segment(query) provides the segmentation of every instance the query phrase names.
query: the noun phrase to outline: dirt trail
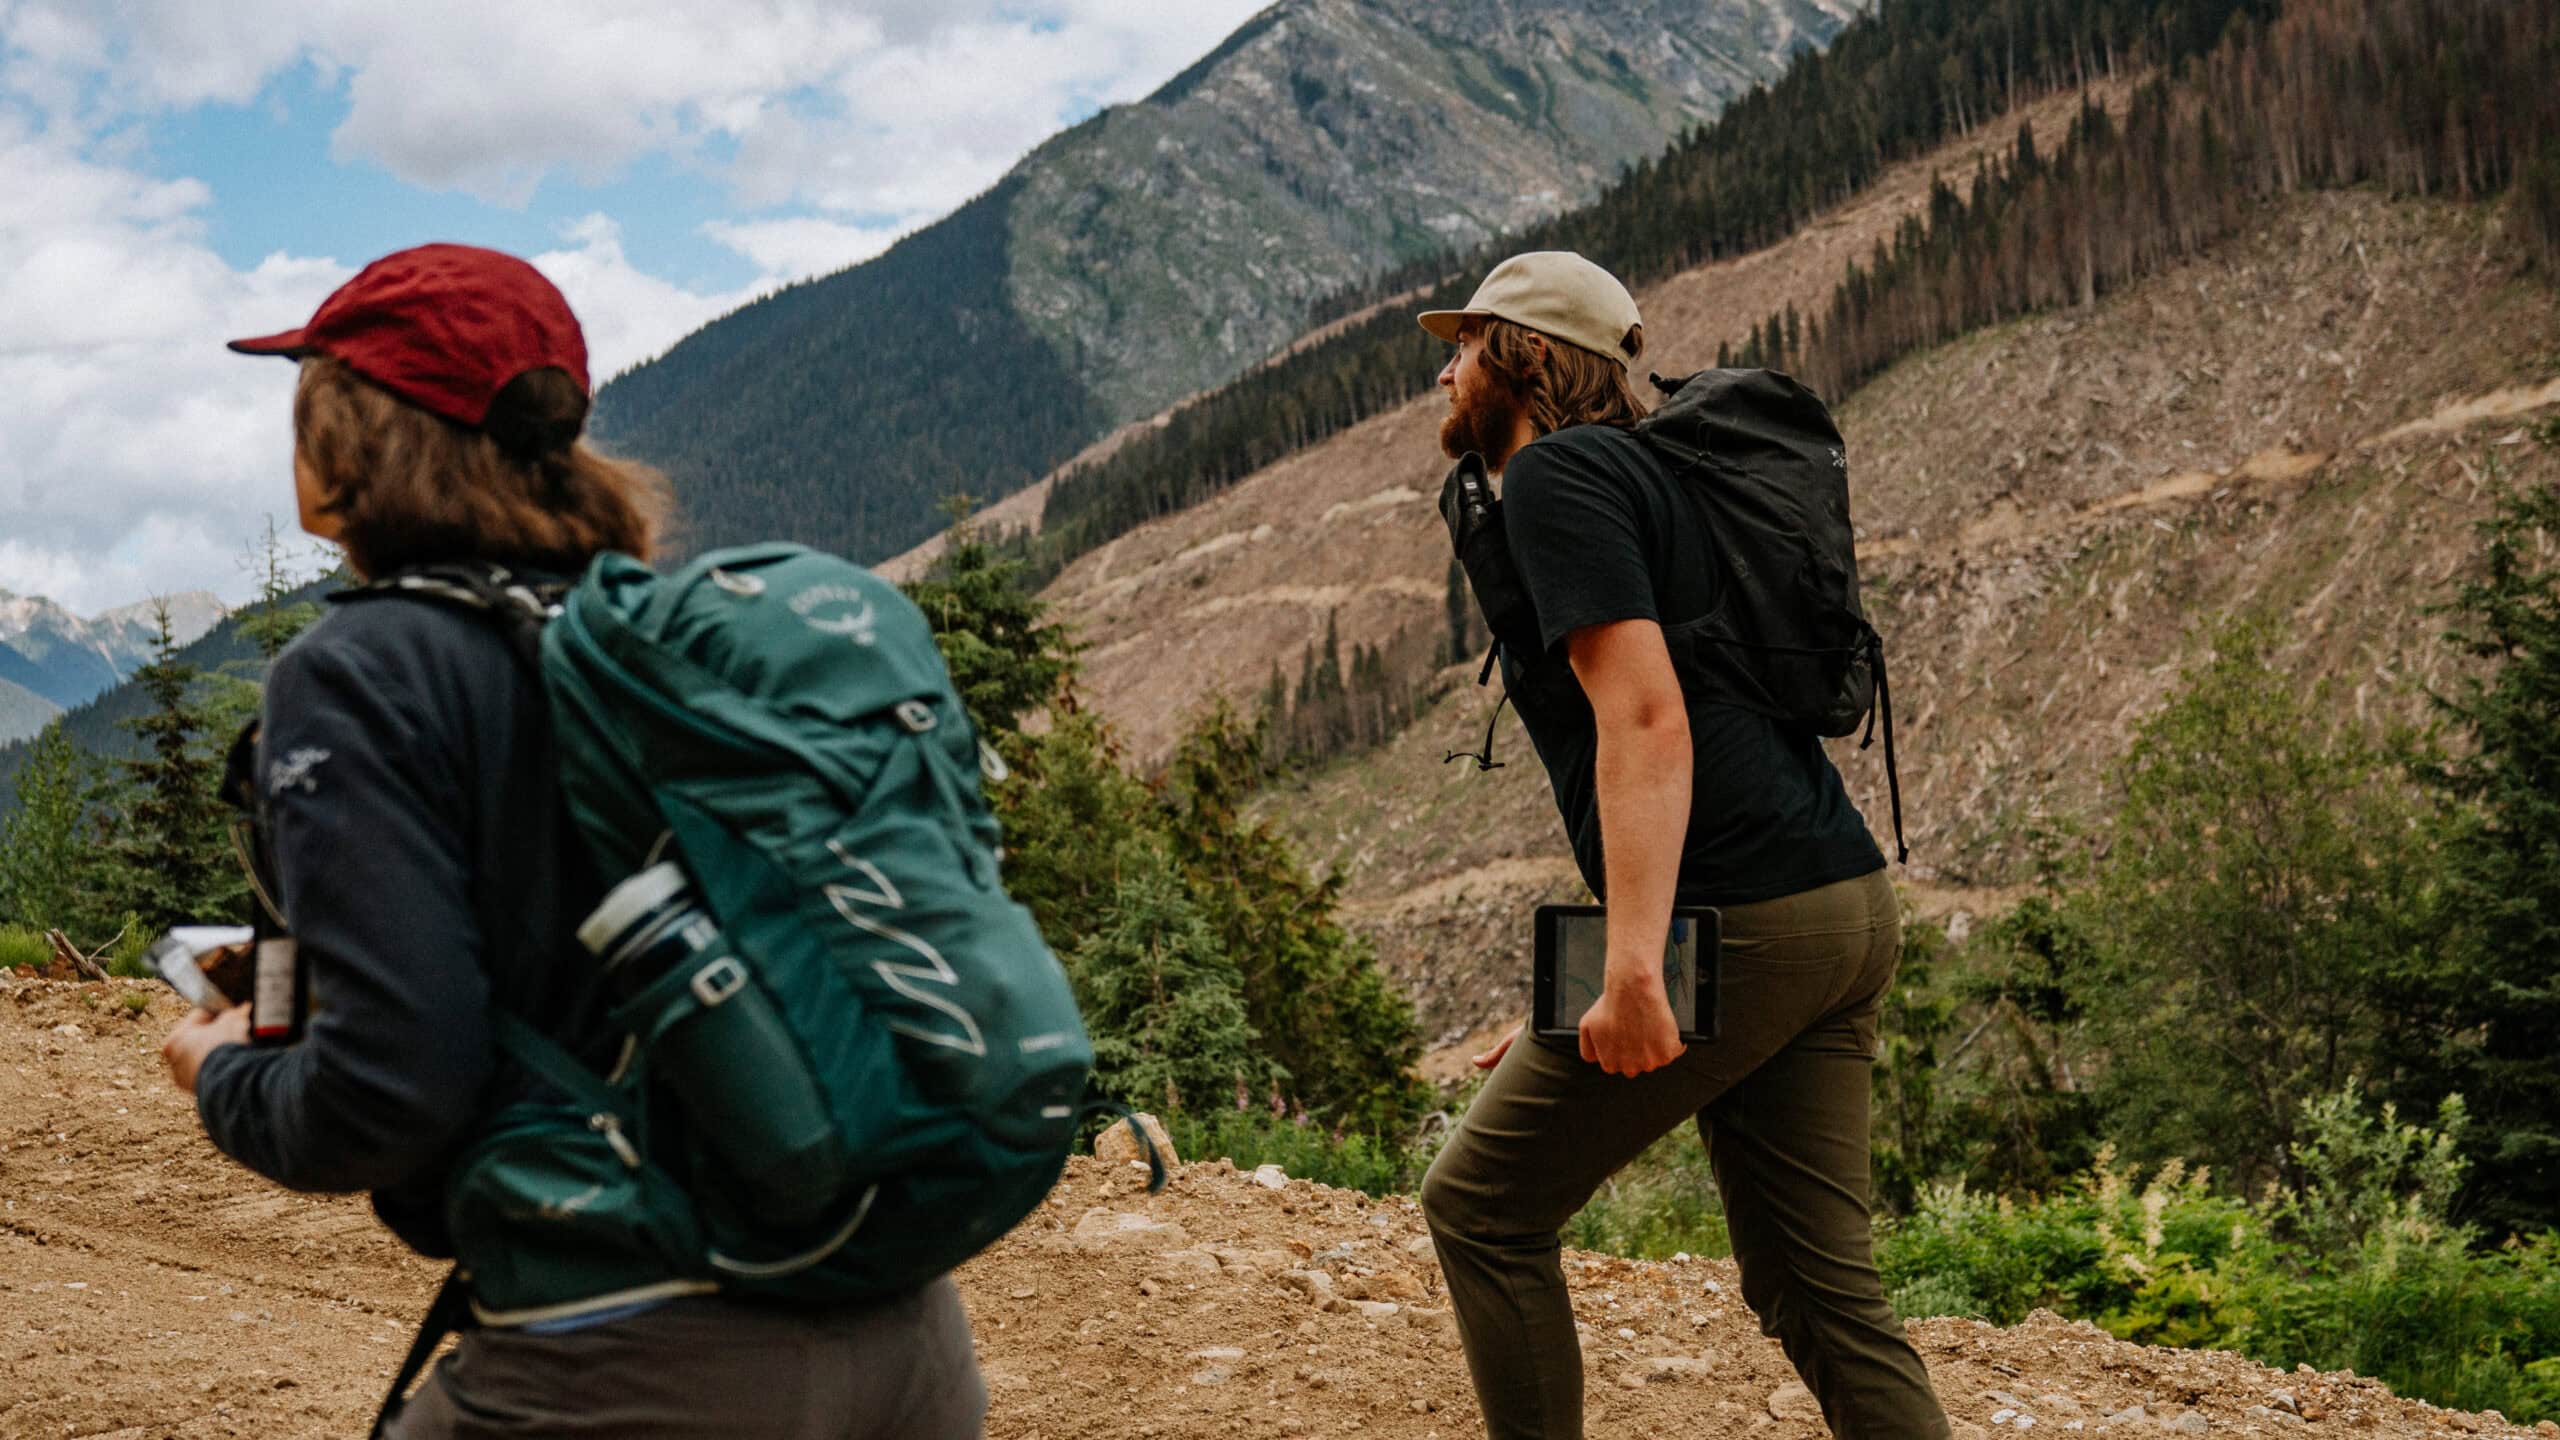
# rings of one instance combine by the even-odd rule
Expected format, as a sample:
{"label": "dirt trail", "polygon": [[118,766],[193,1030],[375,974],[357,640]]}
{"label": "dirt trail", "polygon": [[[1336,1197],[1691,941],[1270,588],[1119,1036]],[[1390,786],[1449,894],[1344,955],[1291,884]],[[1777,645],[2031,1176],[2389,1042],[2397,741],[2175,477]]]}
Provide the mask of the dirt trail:
{"label": "dirt trail", "polygon": [[[198,1136],[187,1103],[164,1084],[154,1052],[178,1005],[146,987],[0,979],[0,1350],[0,1437],[311,1437],[360,1435],[440,1271],[399,1251],[355,1199],[287,1196],[229,1165]],[[1044,1209],[961,1275],[993,1401],[988,1432],[999,1440],[1345,1435],[1431,1440],[1481,1433],[1437,1273],[1416,1207],[1270,1176],[1268,1185],[1217,1161],[1184,1166],[1166,1194],[1145,1196],[1140,1172],[1079,1158]],[[1912,1327],[1963,1440],[2023,1425],[2165,1440],[2193,1434],[2418,1437],[2529,1432],[2396,1399],[2371,1380],[2275,1373],[2225,1354],[2135,1348],[2084,1326],[2041,1317],[2010,1331],[1954,1319]],[[1821,1425],[1774,1345],[1756,1333],[1726,1262],[1643,1263],[1572,1254],[1596,1437],[1748,1433],[1763,1440],[1817,1440]],[[2140,1404],[2147,1418],[2109,1420]]]}

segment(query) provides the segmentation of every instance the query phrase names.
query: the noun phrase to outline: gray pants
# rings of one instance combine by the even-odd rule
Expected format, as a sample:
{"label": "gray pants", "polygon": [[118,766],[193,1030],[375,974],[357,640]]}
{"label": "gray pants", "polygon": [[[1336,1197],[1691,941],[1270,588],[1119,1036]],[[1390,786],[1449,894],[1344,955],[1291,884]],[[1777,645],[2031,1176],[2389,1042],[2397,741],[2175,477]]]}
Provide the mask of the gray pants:
{"label": "gray pants", "polygon": [[679,1301],[633,1317],[552,1336],[489,1327],[470,1331],[424,1382],[390,1428],[391,1440],[524,1440],[528,1437],[626,1437],[630,1440],[720,1440],[748,1436],[796,1440],[978,1440],[987,1401],[956,1286],[946,1277],[907,1297],[851,1311],[811,1314],[708,1297]]}
{"label": "gray pants", "polygon": [[1871,1258],[1869,1097],[1879,1001],[1899,961],[1899,911],[1889,882],[1879,873],[1780,899],[1725,908],[1720,1037],[1639,1078],[1612,1077],[1575,1055],[1526,1038],[1513,1045],[1426,1176],[1422,1198],[1489,1433],[1496,1440],[1580,1440],[1583,1417],[1582,1361],[1560,1261],[1559,1230],[1604,1180],[1670,1130],[1693,1121],[1705,1139],[1726,1214],[1744,1298],[1816,1395],[1832,1433],[1850,1440],[1940,1440],[1950,1432],[1921,1362],[1887,1303]]}

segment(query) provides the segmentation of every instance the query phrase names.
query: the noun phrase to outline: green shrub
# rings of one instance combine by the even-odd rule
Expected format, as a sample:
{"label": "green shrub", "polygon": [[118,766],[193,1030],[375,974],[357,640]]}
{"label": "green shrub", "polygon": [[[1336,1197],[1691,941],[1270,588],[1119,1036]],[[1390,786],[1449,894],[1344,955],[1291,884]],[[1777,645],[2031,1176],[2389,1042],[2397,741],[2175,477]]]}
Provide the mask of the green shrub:
{"label": "green shrub", "polygon": [[2012,1324],[2036,1306],[2092,1320],[2120,1338],[2147,1343],[2234,1349],[2275,1367],[2347,1368],[2383,1379],[2402,1393],[2465,1409],[2495,1408],[2524,1423],[2560,1414],[2560,1234],[2481,1250],[2476,1232],[2448,1221],[2445,1208],[2463,1182],[2461,1100],[2447,1100],[2441,1130],[2401,1122],[2388,1104],[2372,1111],[2352,1084],[2301,1106],[2291,1161],[2305,1183],[2249,1203],[2212,1192],[2206,1175],[2173,1160],[2144,1184],[2105,1152],[2084,1176],[2052,1194],[2014,1202],[1947,1185],[1928,1190],[1910,1215],[1880,1227],[1878,1262],[1890,1295],[1903,1315],[1964,1314]]}
{"label": "green shrub", "polygon": [[1731,1241],[1704,1145],[1691,1127],[1683,1126],[1670,1132],[1605,1183],[1586,1206],[1564,1229],[1564,1243],[1580,1248],[1649,1259],[1663,1259],[1677,1253],[1723,1258],[1731,1253]]}
{"label": "green shrub", "polygon": [[124,927],[102,958],[103,965],[109,974],[121,977],[145,979],[155,978],[155,973],[143,957],[155,935],[142,925],[138,916],[127,911]]}
{"label": "green shrub", "polygon": [[1179,1112],[1163,1117],[1179,1154],[1187,1160],[1226,1158],[1243,1170],[1276,1163],[1290,1176],[1379,1196],[1415,1193],[1437,1147],[1429,1143],[1361,1133],[1334,1133],[1300,1113],[1277,1113],[1266,1104],[1248,1104],[1247,1108],[1210,1109],[1203,1112]]}

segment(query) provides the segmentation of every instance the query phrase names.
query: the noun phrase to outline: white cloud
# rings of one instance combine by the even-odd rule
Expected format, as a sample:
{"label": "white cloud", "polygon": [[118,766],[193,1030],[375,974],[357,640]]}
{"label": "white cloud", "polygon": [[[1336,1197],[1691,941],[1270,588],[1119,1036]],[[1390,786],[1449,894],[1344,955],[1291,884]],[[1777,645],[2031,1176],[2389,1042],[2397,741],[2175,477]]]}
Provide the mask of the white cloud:
{"label": "white cloud", "polygon": [[652,152],[695,156],[737,145],[737,167],[701,162],[733,177],[751,206],[798,202],[869,215],[941,211],[986,185],[1075,108],[1142,94],[1259,8],[1258,0],[842,0],[449,0],[437,5],[386,5],[367,0],[0,0],[9,90],[59,107],[79,95],[113,112],[182,108],[207,101],[248,103],[279,73],[304,63],[343,83],[350,109],[332,137],[339,158],[377,161],[410,182],[520,204],[547,175],[597,180]]}
{"label": "white cloud", "polygon": [[989,184],[1071,113],[1143,94],[1255,10],[1258,0],[611,0],[449,0],[435,7],[329,0],[0,0],[0,340],[0,587],[93,611],[150,594],[206,587],[237,600],[250,588],[240,553],[269,513],[290,518],[290,365],[228,355],[221,341],[297,323],[366,256],[276,254],[236,269],[207,245],[207,217],[222,197],[200,177],[151,174],[141,155],[142,124],[202,105],[273,103],[276,79],[301,68],[347,105],[331,147],[418,186],[514,204],[550,181],[596,182],[654,153],[725,179],[743,213],[685,224],[752,263],[758,275],[735,291],[697,292],[633,266],[614,216],[588,215],[535,260],[579,310],[600,381],[774,285],[855,264]]}
{"label": "white cloud", "polygon": [[563,237],[569,245],[530,257],[532,263],[557,285],[579,317],[588,342],[590,374],[598,386],[614,375],[665,350],[678,339],[772,286],[765,280],[733,292],[700,294],[647,274],[631,264],[623,252],[619,225],[604,214],[592,214],[570,226]]}
{"label": "white cloud", "polygon": [[198,214],[208,195],[200,183],[165,181],[83,158],[66,140],[0,108],[0,193],[25,199],[0,215],[0,422],[0,588],[51,596],[85,612],[155,593],[208,587],[236,596],[246,587],[237,557],[264,512],[291,513],[288,447],[291,368],[229,355],[224,338],[283,327],[304,316],[348,271],[334,261],[277,255],[246,271],[233,270],[203,246]]}
{"label": "white cloud", "polygon": [[763,275],[779,280],[797,279],[832,273],[877,255],[914,227],[909,225],[859,226],[817,217],[806,216],[754,222],[711,221],[701,227],[702,233],[753,263]]}

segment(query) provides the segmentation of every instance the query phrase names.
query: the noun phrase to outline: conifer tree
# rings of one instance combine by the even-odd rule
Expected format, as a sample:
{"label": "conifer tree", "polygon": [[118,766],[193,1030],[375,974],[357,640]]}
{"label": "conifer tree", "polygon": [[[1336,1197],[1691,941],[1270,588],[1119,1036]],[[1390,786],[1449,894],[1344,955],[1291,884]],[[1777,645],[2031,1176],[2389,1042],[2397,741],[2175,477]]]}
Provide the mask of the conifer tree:
{"label": "conifer tree", "polygon": [[0,922],[37,930],[57,928],[86,931],[84,910],[96,900],[98,888],[93,882],[95,845],[86,823],[94,763],[73,742],[57,719],[35,738],[15,779],[15,809],[0,817]]}
{"label": "conifer tree", "polygon": [[1195,1112],[1230,1103],[1238,1093],[1260,1096],[1285,1074],[1264,1052],[1247,1012],[1237,968],[1169,861],[1151,845],[1132,841],[1119,855],[1120,877],[1104,920],[1072,951],[1067,964],[1095,1048],[1097,1078],[1105,1088],[1134,1104]]}
{"label": "conifer tree", "polygon": [[121,903],[135,913],[147,929],[222,918],[238,907],[246,889],[231,860],[217,787],[221,771],[207,744],[206,719],[193,693],[199,669],[180,660],[166,602],[154,602],[156,633],[152,660],[130,677],[152,703],[150,712],[126,724],[147,746],[141,758],[121,762],[120,805],[110,828],[108,850]]}
{"label": "conifer tree", "polygon": [[1249,763],[1256,739],[1225,707],[1215,707],[1182,740],[1166,786],[1169,848],[1210,928],[1237,962],[1248,1016],[1270,1058],[1288,1071],[1290,1092],[1307,1108],[1355,1129],[1398,1130],[1418,1114],[1423,1093],[1411,1072],[1421,1050],[1411,1005],[1388,981],[1369,950],[1335,919],[1339,881],[1310,877],[1281,836],[1243,811],[1256,777]]}
{"label": "conifer tree", "polygon": [[[1073,673],[1076,647],[1064,628],[1047,619],[1048,606],[1021,581],[1022,562],[1007,555],[968,520],[973,503],[963,495],[945,507],[953,522],[946,548],[927,577],[903,587],[924,613],[948,664],[955,687],[982,736],[1017,736],[1023,718],[1049,704],[1062,682]],[[1016,759],[1010,740],[996,747]]]}
{"label": "conifer tree", "polygon": [[2507,494],[2484,526],[2485,572],[2464,586],[2457,603],[2464,622],[2455,639],[2491,667],[2442,702],[2473,744],[2439,778],[2472,811],[2448,848],[2458,964],[2443,980],[2457,1027],[2480,1037],[2476,1052],[2463,1056],[2456,1080],[2477,1121],[2470,1194],[2477,1211],[2496,1234],[2560,1226],[2560,969],[2552,961],[2560,952],[2560,567],[2549,558],[2548,538],[2560,532],[2560,488],[2546,484]]}
{"label": "conifer tree", "polygon": [[309,601],[296,601],[291,597],[311,578],[300,572],[293,552],[283,541],[273,515],[265,517],[262,535],[253,546],[249,558],[258,593],[252,603],[231,617],[236,630],[255,645],[262,660],[272,662],[288,644],[319,618],[322,607]]}

